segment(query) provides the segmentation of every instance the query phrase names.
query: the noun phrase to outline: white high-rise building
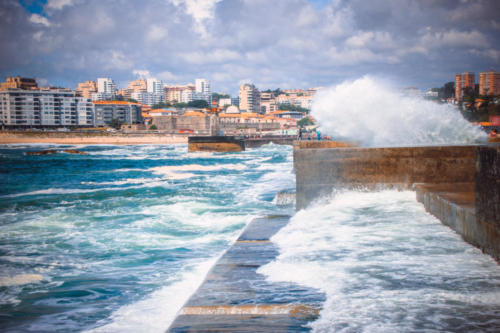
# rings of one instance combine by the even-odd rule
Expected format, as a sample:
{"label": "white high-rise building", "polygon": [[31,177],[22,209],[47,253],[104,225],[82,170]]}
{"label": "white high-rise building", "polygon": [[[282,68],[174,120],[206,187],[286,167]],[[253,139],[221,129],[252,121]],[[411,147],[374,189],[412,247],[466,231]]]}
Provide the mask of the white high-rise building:
{"label": "white high-rise building", "polygon": [[113,99],[115,96],[116,86],[114,81],[110,78],[98,78],[97,81],[97,93],[93,93],[91,96],[92,100],[104,100]]}
{"label": "white high-rise building", "polygon": [[98,78],[97,81],[97,92],[110,94],[114,94],[116,89],[116,86],[113,80],[109,78]]}
{"label": "white high-rise building", "polygon": [[149,78],[146,80],[147,92],[152,93],[163,93],[163,82],[160,80],[153,78]]}
{"label": "white high-rise building", "polygon": [[160,80],[153,78],[148,78],[146,81],[147,90],[147,94],[149,94],[148,100],[149,99],[150,100],[152,104],[147,103],[145,104],[152,105],[157,104],[163,102],[163,82]]}
{"label": "white high-rise building", "polygon": [[210,81],[206,79],[201,79],[201,78],[195,80],[195,99],[206,100],[210,105],[211,101],[211,88]]}

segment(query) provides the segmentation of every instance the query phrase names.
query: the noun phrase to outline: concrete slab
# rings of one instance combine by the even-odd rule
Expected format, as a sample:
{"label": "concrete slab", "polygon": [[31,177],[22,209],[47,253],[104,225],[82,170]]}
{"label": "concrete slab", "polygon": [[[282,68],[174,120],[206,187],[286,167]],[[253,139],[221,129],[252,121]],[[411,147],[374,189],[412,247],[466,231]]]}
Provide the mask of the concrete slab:
{"label": "concrete slab", "polygon": [[265,331],[288,332],[300,332],[310,330],[305,325],[316,318],[325,299],[325,295],[317,290],[292,283],[272,283],[267,281],[265,277],[257,272],[260,267],[274,260],[279,253],[278,249],[269,239],[284,226],[289,222],[289,216],[271,216],[264,218],[259,218],[252,221],[238,239],[218,261],[208,274],[204,282],[186,303],[167,332],[260,332]]}

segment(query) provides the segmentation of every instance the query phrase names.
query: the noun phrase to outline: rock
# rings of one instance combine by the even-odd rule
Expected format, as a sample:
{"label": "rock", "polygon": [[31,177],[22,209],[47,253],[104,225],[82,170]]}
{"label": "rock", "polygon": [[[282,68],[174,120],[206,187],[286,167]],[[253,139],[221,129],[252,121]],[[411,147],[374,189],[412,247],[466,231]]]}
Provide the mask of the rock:
{"label": "rock", "polygon": [[[32,152],[27,152],[26,155],[45,155],[54,154],[58,153],[58,150],[53,149],[49,149],[49,150],[36,151]],[[64,149],[66,150],[61,150],[61,152],[72,154],[87,155],[87,153],[74,149]]]}

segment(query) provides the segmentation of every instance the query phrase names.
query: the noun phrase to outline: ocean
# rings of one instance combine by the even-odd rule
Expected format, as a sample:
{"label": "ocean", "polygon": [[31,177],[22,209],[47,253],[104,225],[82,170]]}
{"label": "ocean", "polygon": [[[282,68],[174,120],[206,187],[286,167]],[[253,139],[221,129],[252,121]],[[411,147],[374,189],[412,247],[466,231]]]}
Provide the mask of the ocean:
{"label": "ocean", "polygon": [[[294,207],[278,206],[273,202],[278,191],[294,189],[291,147],[271,145],[238,153],[187,153],[187,145],[88,146],[22,145],[2,145],[0,150],[0,327],[3,332],[34,331],[163,332],[174,318],[176,313],[201,282],[213,263],[230,245],[252,218],[271,213],[290,214]],[[41,156],[27,156],[29,150],[76,148],[89,155],[74,155],[63,153]]]}
{"label": "ocean", "polygon": [[[278,191],[293,191],[295,187],[291,146],[270,145],[237,153],[188,153],[186,145],[87,146],[23,145],[0,145],[0,327],[2,332],[163,332],[218,258],[232,243],[254,217],[270,214],[292,214],[291,222],[272,238],[281,251],[276,260],[260,268],[259,272],[272,282],[294,282],[321,290],[327,297],[319,316],[309,327],[318,332],[498,331],[500,327],[500,268],[493,259],[461,240],[459,236],[426,212],[410,191],[340,192],[296,213],[293,206],[275,204]],[[59,154],[29,157],[25,152],[48,149],[77,148],[88,155]]]}

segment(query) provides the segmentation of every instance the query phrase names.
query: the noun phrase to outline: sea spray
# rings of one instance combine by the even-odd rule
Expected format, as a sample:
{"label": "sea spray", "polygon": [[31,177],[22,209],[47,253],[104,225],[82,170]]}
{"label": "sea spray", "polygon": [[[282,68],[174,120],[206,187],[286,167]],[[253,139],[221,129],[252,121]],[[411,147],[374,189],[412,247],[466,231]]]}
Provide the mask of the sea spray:
{"label": "sea spray", "polygon": [[425,211],[422,205],[416,201],[414,192],[406,191],[357,192],[349,191],[338,193],[333,197],[298,212],[285,227],[270,240],[279,247],[279,255],[276,260],[260,268],[257,272],[265,275],[272,282],[292,282],[319,289],[327,295],[318,319],[311,324],[315,332],[362,332],[467,331],[498,331],[500,327],[500,268],[491,257],[483,255],[480,250],[466,243],[454,232]]}
{"label": "sea spray", "polygon": [[403,94],[388,83],[366,76],[354,81],[348,81],[336,86],[324,89],[318,92],[313,103],[311,113],[320,125],[320,130],[336,139],[359,142],[363,146],[390,146],[440,144],[468,144],[486,141],[486,134],[465,120],[455,106],[435,103],[416,96],[408,96]]}

